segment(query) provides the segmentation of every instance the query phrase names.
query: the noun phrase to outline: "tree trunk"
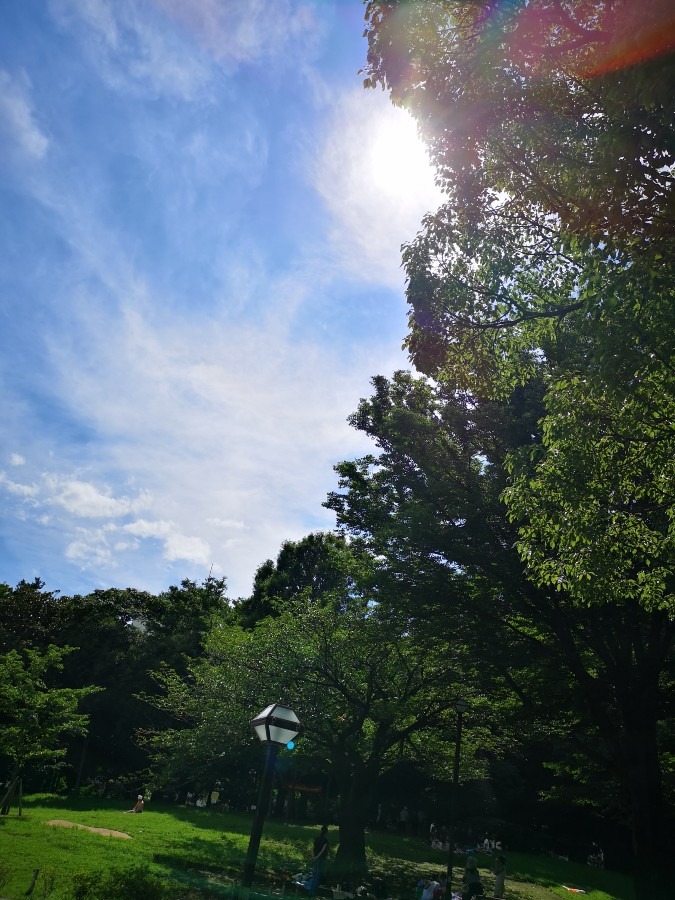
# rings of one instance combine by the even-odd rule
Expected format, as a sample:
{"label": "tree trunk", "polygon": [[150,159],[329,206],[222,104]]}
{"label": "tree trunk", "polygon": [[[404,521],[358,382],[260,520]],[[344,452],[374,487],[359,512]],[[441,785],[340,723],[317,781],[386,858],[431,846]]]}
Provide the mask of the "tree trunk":
{"label": "tree trunk", "polygon": [[656,715],[650,715],[650,704],[627,717],[623,747],[627,787],[630,797],[634,854],[634,879],[636,900],[673,900],[672,862],[673,842],[664,819],[661,778],[656,732]]}
{"label": "tree trunk", "polygon": [[339,881],[349,881],[356,884],[367,874],[367,868],[365,842],[365,831],[370,803],[370,786],[373,780],[363,777],[353,777],[341,779],[339,813],[339,846],[331,871],[333,879]]}

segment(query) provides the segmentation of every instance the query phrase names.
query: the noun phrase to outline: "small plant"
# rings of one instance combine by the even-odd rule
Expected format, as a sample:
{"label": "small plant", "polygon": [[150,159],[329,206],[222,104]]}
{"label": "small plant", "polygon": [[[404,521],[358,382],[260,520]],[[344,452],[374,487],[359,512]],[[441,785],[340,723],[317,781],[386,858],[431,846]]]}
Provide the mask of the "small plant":
{"label": "small plant", "polygon": [[42,871],[37,884],[37,894],[42,897],[49,897],[53,892],[56,880],[56,874],[51,871]]}

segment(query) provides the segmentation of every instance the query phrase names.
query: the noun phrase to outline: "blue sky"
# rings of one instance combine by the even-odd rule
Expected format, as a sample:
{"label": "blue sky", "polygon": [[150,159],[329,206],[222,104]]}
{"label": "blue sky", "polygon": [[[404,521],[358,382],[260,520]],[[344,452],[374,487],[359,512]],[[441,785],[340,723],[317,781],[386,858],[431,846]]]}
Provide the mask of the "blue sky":
{"label": "blue sky", "polygon": [[0,582],[41,577],[49,588],[69,594],[116,586],[159,591],[188,577],[200,581],[211,572],[227,577],[230,597],[248,595],[256,567],[277,553],[282,541],[335,525],[321,503],[336,484],[333,464],[371,449],[345,419],[370,392],[369,377],[408,366],[400,347],[407,326],[399,246],[415,234],[423,214],[440,203],[426,159],[407,114],[393,108],[383,92],[363,91],[358,73],[366,52],[360,0],[7,0],[0,5],[0,392],[4,423],[0,439]]}

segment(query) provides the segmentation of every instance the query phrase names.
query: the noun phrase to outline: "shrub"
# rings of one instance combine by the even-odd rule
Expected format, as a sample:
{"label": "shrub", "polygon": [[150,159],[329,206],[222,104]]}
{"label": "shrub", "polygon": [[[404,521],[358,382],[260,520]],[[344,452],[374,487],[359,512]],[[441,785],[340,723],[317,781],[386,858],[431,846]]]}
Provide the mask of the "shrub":
{"label": "shrub", "polygon": [[124,868],[118,868],[102,873],[78,873],[73,878],[73,900],[109,900],[113,897],[117,900],[165,900],[174,895],[171,891],[167,883],[141,866],[135,866]]}

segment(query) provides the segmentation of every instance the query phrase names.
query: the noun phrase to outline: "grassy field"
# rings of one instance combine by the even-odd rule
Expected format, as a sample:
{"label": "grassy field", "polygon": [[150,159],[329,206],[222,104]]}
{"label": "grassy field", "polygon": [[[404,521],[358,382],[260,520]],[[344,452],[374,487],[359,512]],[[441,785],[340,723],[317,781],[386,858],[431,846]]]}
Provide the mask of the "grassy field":
{"label": "grassy field", "polygon": [[[125,814],[118,803],[104,800],[37,796],[27,799],[22,818],[14,808],[9,816],[0,818],[0,898],[22,898],[31,885],[35,869],[40,869],[32,896],[57,900],[96,900],[174,898],[231,897],[233,884],[240,878],[252,821],[248,816],[151,803],[142,815]],[[582,888],[588,900],[634,900],[631,883],[627,876],[543,857],[504,851],[508,861],[506,900],[554,900],[558,897],[575,897],[562,886]],[[373,874],[384,878],[391,898],[413,900],[417,878],[445,871],[445,853],[432,850],[420,840],[373,832],[367,836],[370,868]],[[259,854],[255,886],[269,892],[288,892],[289,876],[307,868],[308,850],[317,828],[267,820]],[[131,840],[46,823],[54,819],[127,833]],[[490,857],[477,855],[489,896],[491,892]],[[459,857],[454,872],[455,887],[461,875]],[[337,829],[331,829],[333,849],[337,839]]]}

